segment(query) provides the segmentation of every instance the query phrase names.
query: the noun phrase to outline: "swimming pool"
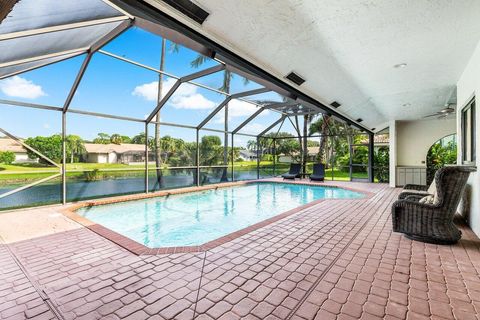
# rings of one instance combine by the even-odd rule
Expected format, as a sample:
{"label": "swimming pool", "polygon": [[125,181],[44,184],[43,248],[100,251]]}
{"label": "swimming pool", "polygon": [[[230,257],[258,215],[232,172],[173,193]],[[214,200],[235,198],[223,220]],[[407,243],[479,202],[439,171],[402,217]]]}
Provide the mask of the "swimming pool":
{"label": "swimming pool", "polygon": [[321,199],[352,199],[364,197],[362,193],[335,187],[269,182],[260,182],[167,196],[163,196],[145,199],[80,208],[76,213],[88,219],[150,248],[167,247],[192,246],[200,245],[245,228],[310,202]]}

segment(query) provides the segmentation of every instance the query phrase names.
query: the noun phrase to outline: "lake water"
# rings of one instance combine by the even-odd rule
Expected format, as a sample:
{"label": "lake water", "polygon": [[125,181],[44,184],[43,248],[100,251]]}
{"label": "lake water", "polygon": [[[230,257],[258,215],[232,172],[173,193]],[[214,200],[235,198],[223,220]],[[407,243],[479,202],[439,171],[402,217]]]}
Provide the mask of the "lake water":
{"label": "lake water", "polygon": [[[90,182],[77,180],[67,181],[67,201],[71,201],[123,194],[138,193],[144,192],[145,188],[144,177],[119,177],[121,178],[99,180]],[[56,183],[48,182],[30,188],[0,199],[0,209],[4,209],[54,203],[61,203],[61,183],[59,179]],[[189,186],[193,186],[193,175],[164,175],[162,189],[169,189]],[[249,180],[258,178],[255,169],[250,171],[241,171],[235,172],[235,180]],[[149,176],[149,183],[150,191],[159,190],[155,176]],[[215,183],[220,182],[218,175],[208,175],[208,183]],[[0,195],[18,187],[19,186],[0,188]],[[230,171],[227,179],[231,179]]]}

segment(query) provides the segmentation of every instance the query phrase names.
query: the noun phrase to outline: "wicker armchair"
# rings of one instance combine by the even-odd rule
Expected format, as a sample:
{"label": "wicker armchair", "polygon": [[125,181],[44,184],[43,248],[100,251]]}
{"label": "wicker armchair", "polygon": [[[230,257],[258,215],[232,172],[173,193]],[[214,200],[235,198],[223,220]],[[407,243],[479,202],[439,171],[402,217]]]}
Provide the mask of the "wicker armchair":
{"label": "wicker armchair", "polygon": [[410,184],[406,184],[403,188],[402,192],[399,195],[398,199],[404,199],[409,196],[425,196],[429,194],[427,190],[429,189],[429,186],[423,185]]}
{"label": "wicker armchair", "polygon": [[470,167],[458,166],[449,166],[441,168],[437,171],[434,177],[437,191],[433,203],[423,203],[419,202],[423,195],[410,195],[403,199],[394,202],[392,206],[392,222],[394,231],[404,233],[408,238],[425,242],[439,244],[452,244],[457,242],[461,237],[461,233],[453,222],[453,218],[463,193],[469,175],[474,169]]}

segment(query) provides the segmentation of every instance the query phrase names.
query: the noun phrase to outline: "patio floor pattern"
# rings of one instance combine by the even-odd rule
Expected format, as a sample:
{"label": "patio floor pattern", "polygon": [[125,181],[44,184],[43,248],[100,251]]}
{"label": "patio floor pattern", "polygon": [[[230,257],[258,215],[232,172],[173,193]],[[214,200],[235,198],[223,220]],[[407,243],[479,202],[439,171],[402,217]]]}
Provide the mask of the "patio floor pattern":
{"label": "patio floor pattern", "polygon": [[[137,256],[83,227],[32,239],[0,245],[0,319],[7,319],[194,319],[445,319],[478,319],[480,311],[480,242],[468,228],[462,227],[463,239],[455,246],[440,246],[411,241],[391,231],[390,208],[399,191],[381,184],[353,183],[334,184],[373,192],[373,197],[353,200],[327,200],[205,252],[172,254],[152,256]],[[59,208],[49,208],[40,210],[55,211]]]}

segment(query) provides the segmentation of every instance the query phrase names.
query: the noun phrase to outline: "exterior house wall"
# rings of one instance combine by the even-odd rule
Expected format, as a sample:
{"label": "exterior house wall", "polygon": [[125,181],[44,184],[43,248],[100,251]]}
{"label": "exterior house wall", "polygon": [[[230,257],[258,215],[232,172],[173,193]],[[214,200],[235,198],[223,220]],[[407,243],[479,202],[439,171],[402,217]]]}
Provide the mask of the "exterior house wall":
{"label": "exterior house wall", "polygon": [[34,160],[29,158],[26,152],[23,153],[19,152],[15,152],[15,163],[32,162],[38,162],[38,160]]}
{"label": "exterior house wall", "polygon": [[117,161],[118,157],[116,152],[112,152],[108,154],[108,163],[112,164],[113,163],[117,163]]}
{"label": "exterior house wall", "polygon": [[[480,166],[480,156],[478,155],[480,148],[480,130],[479,126],[480,122],[479,101],[478,94],[480,91],[480,43],[479,43],[462,74],[457,84],[457,128],[458,158],[457,160],[459,164],[462,160],[461,112],[464,106],[476,95],[476,147],[477,153],[475,166]],[[478,172],[470,173],[468,184],[468,203],[464,203],[464,209],[467,216],[470,227],[475,232],[477,236],[480,236],[480,175]]]}
{"label": "exterior house wall", "polygon": [[101,154],[93,153],[89,153],[87,156],[87,162],[92,163],[107,163],[107,154]]}
{"label": "exterior house wall", "polygon": [[397,166],[426,166],[426,158],[428,151],[433,144],[440,139],[448,135],[456,133],[456,119],[432,119],[430,120],[408,121],[397,121],[396,123],[397,137]]}

